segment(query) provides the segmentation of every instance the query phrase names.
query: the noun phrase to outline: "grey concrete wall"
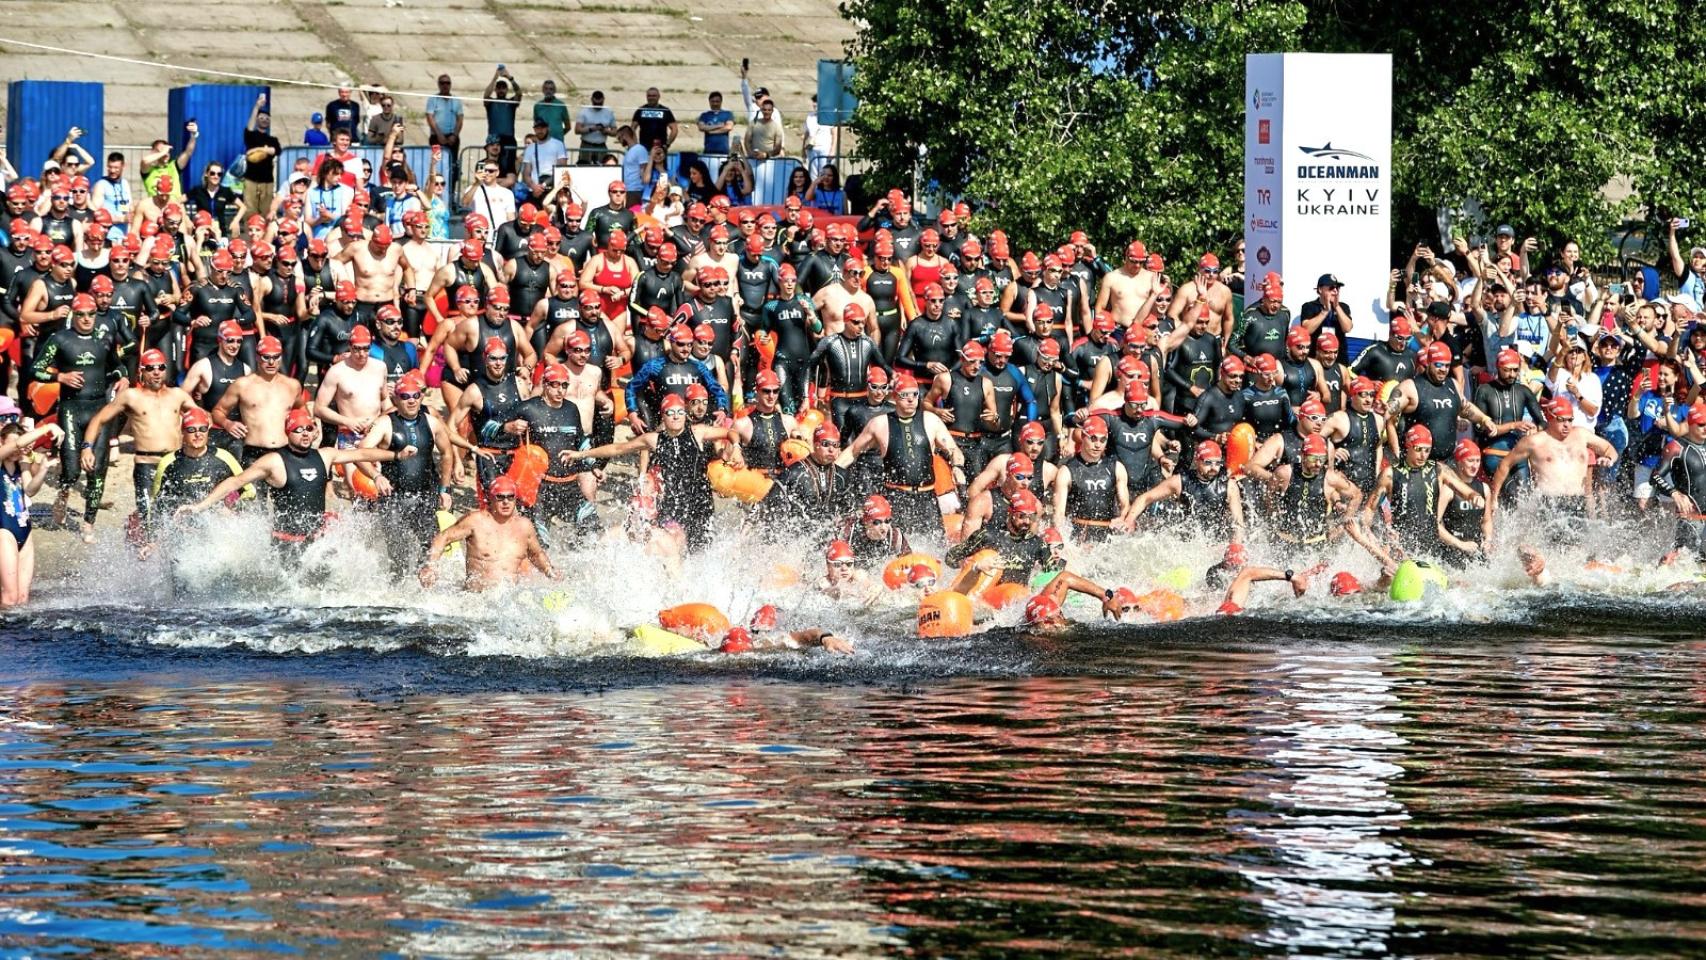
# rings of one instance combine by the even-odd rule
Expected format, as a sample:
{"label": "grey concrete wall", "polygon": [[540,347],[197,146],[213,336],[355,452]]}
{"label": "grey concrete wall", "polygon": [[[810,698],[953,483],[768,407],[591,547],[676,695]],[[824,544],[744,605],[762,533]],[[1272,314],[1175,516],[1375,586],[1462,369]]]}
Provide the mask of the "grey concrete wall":
{"label": "grey concrete wall", "polygon": [[[754,82],[768,86],[787,121],[793,149],[815,85],[816,60],[840,58],[853,29],[838,14],[835,0],[768,0],[762,3],[695,6],[682,0],[630,0],[626,2],[509,0],[251,0],[240,3],[143,0],[8,0],[3,6],[9,35],[45,44],[171,64],[167,69],[0,46],[0,79],[94,80],[106,83],[107,144],[145,144],[165,131],[168,88],[219,79],[194,72],[213,69],[298,81],[379,83],[394,91],[432,92],[439,72],[450,73],[457,94],[478,98],[497,63],[504,63],[527,89],[520,116],[527,117],[541,81],[554,78],[562,98],[577,107],[594,88],[605,91],[608,105],[624,118],[643,102],[645,88],[655,85],[685,124],[677,146],[694,149],[700,138],[690,126],[711,90],[725,91],[725,107],[741,117],[737,72],[742,57],[751,57]],[[330,89],[274,86],[275,132],[288,142],[299,141],[309,115],[335,96]],[[419,98],[399,96],[414,144],[426,142]],[[484,111],[471,100],[463,142],[477,145],[485,136]]]}

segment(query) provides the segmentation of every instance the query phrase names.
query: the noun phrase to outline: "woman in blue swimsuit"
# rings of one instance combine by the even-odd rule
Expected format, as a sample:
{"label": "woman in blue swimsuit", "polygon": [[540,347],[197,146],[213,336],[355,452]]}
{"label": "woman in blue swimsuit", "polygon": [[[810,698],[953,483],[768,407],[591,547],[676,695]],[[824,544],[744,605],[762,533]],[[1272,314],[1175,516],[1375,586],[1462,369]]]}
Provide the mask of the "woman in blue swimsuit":
{"label": "woman in blue swimsuit", "polygon": [[30,537],[29,497],[39,492],[47,476],[48,458],[32,449],[40,437],[52,435],[57,440],[61,430],[56,425],[45,425],[26,432],[20,424],[10,423],[0,429],[0,532],[0,596],[0,607],[16,606],[27,602],[33,577],[35,546]]}

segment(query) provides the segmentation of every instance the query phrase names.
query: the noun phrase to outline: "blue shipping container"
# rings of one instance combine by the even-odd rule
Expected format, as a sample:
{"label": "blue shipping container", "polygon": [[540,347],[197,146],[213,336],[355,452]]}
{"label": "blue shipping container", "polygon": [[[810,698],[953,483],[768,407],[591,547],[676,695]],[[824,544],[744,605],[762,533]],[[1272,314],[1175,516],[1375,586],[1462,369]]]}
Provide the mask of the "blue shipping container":
{"label": "blue shipping container", "polygon": [[168,128],[174,151],[182,150],[187,140],[184,130],[190,120],[196,121],[198,130],[197,146],[186,172],[186,190],[200,183],[203,169],[212,161],[225,167],[243,153],[243,135],[257,96],[267,94],[270,109],[270,88],[263,86],[206,84],[171,89],[168,93]]}
{"label": "blue shipping container", "polygon": [[70,127],[79,126],[85,133],[77,142],[93,159],[92,177],[99,177],[104,169],[104,84],[93,82],[22,80],[9,83],[6,146],[9,160],[21,176],[38,177],[43,164],[64,140]]}

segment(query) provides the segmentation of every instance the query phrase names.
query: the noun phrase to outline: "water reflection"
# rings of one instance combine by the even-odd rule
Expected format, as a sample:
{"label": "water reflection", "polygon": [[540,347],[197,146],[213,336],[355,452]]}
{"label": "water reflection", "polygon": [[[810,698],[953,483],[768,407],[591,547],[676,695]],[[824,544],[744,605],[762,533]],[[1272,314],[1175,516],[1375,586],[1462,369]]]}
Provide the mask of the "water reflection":
{"label": "water reflection", "polygon": [[1590,925],[1595,953],[1665,952],[1706,936],[1699,905],[1705,837],[1698,645],[1537,645],[1492,651],[1335,645],[1229,650],[1130,648],[1107,677],[966,678],[917,687],[710,682],[582,694],[463,692],[367,700],[281,680],[168,686],[28,682],[0,701],[0,955],[68,948],[110,953],[302,951],[314,955],[486,956],[546,951],[598,955],[944,955],[1347,956],[1498,953],[1519,932],[1527,952],[1565,955]]}
{"label": "water reflection", "polygon": [[1388,787],[1404,770],[1397,762],[1407,742],[1392,729],[1404,721],[1386,655],[1315,654],[1281,657],[1267,673],[1272,685],[1269,715],[1251,729],[1252,738],[1269,765],[1251,780],[1249,808],[1232,812],[1231,829],[1272,850],[1240,871],[1257,888],[1262,909],[1272,915],[1272,924],[1257,936],[1257,942],[1304,954],[1386,954],[1402,894],[1389,883],[1396,868],[1413,862],[1397,837],[1409,814]]}

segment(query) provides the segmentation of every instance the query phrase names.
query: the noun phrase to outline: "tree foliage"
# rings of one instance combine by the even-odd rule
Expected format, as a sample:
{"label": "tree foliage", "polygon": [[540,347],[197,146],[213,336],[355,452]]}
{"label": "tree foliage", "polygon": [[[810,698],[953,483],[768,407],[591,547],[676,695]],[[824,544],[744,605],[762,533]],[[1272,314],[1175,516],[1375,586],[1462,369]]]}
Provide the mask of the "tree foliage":
{"label": "tree foliage", "polygon": [[[850,48],[860,105],[852,123],[881,183],[910,183],[915,169],[947,191],[985,203],[1015,241],[1030,248],[1058,242],[1072,229],[1086,229],[1103,247],[1135,236],[1177,256],[1230,245],[1242,224],[1244,56],[1256,52],[1391,52],[1394,57],[1394,248],[1437,234],[1436,209],[1477,200],[1488,216],[1555,245],[1568,237],[1603,252],[1610,229],[1639,205],[1651,216],[1706,214],[1706,20],[1687,0],[1492,0],[1440,12],[1370,0],[1208,0],[1161,10],[1123,0],[943,0],[924,6],[905,0],[845,0],[842,12],[860,26]],[[1607,184],[1634,191],[1620,202]]]}

